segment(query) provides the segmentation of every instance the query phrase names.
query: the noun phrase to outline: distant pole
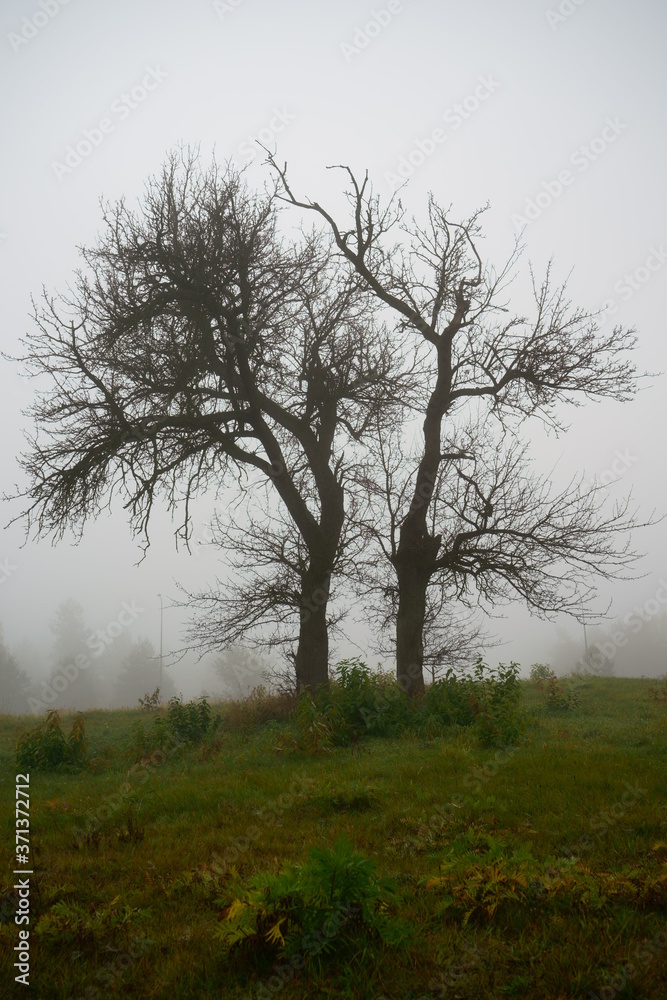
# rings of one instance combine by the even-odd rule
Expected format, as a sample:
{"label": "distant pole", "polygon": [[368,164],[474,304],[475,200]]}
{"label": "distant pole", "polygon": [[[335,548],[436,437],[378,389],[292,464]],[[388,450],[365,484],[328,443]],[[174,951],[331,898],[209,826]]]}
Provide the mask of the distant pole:
{"label": "distant pole", "polygon": [[[586,621],[584,617],[582,621],[584,635],[585,653],[585,660],[587,671],[591,672],[591,664],[590,657],[587,634],[587,630]],[[584,604],[582,600],[582,604],[581,608],[582,612],[582,617],[584,612]]]}
{"label": "distant pole", "polygon": [[158,596],[160,599],[160,686],[160,691],[162,688],[162,681],[163,659],[163,600],[161,592]]}

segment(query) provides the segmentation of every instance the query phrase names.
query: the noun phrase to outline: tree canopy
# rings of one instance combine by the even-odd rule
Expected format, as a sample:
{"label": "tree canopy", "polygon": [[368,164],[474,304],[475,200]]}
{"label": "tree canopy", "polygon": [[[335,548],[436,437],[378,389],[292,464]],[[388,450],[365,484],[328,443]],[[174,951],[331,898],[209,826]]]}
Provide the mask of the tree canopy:
{"label": "tree canopy", "polygon": [[504,294],[515,273],[521,250],[518,245],[500,270],[482,260],[480,212],[459,223],[430,195],[424,224],[407,218],[399,200],[392,198],[385,207],[374,192],[367,173],[360,181],[348,167],[340,167],[347,179],[348,217],[338,220],[319,202],[296,197],[286,171],[270,153],[267,160],[281,183],[285,202],[319,219],[334,241],[341,261],[358,276],[376,307],[393,313],[395,334],[411,336],[420,353],[421,437],[406,455],[400,431],[388,439],[377,433],[377,472],[366,479],[367,489],[378,502],[368,527],[391,569],[374,584],[390,601],[399,681],[412,696],[423,691],[425,629],[449,606],[486,599],[490,604],[518,597],[541,615],[562,611],[579,617],[595,588],[590,577],[612,578],[624,573],[638,556],[629,547],[628,532],[637,522],[628,500],[608,512],[598,487],[586,488],[576,481],[560,492],[553,490],[548,478],[531,473],[519,428],[533,416],[557,430],[563,429],[559,406],[588,398],[606,398],[626,402],[636,394],[639,376],[629,355],[636,343],[635,331],[618,326],[605,333],[595,316],[570,304],[564,286],[554,286],[550,266],[540,283],[531,273],[534,303],[531,316],[510,313]]}
{"label": "tree canopy", "polygon": [[27,336],[24,363],[33,375],[46,375],[50,388],[40,394],[32,412],[38,431],[22,461],[29,485],[23,494],[28,530],[60,538],[68,528],[80,535],[86,522],[120,493],[135,531],[149,544],[149,523],[155,500],[162,500],[181,517],[178,536],[189,541],[191,499],[206,492],[218,497],[230,486],[256,500],[258,484],[269,484],[281,503],[281,525],[273,547],[278,562],[268,561],[266,578],[255,580],[247,599],[231,608],[216,591],[198,640],[222,646],[271,616],[297,620],[296,672],[299,686],[313,689],[328,678],[328,605],[333,572],[343,573],[354,556],[354,534],[347,531],[346,505],[358,501],[349,485],[355,457],[349,446],[362,441],[377,424],[387,426],[409,389],[410,366],[405,364],[400,343],[378,322],[353,273],[342,273],[332,258],[330,240],[309,232],[287,241],[279,233],[276,191],[251,192],[232,168],[203,170],[195,153],[172,153],[159,176],[150,181],[137,213],[123,203],[103,206],[104,231],[96,246],[81,251],[85,263],[70,294],[54,298],[46,293],[35,311],[36,330]]}
{"label": "tree canopy", "polygon": [[[637,557],[627,539],[636,518],[627,501],[609,511],[596,488],[574,481],[560,491],[532,471],[521,429],[530,417],[562,431],[561,405],[593,398],[631,400],[640,379],[629,356],[636,342],[634,331],[617,326],[605,333],[594,315],[573,306],[548,269],[539,283],[531,274],[534,300],[530,316],[511,312],[504,296],[520,260],[518,245],[498,271],[482,259],[480,212],[459,223],[431,195],[424,223],[408,220],[396,198],[383,205],[368,181],[344,167],[350,213],[342,222],[317,202],[298,198],[271,154],[273,185],[253,193],[232,168],[203,170],[196,155],[180,150],[149,183],[137,213],[121,202],[103,207],[104,231],[96,246],[81,251],[85,266],[68,296],[43,295],[23,359],[30,372],[49,381],[31,411],[38,430],[21,462],[28,476],[23,517],[37,536],[84,530],[85,521],[121,494],[134,531],[148,544],[151,512],[158,498],[180,516],[177,538],[190,540],[192,499],[205,493],[219,500],[213,539],[235,558],[243,583],[216,583],[186,599],[201,612],[190,633],[199,645],[220,650],[272,626],[265,641],[293,646],[297,688],[313,690],[328,680],[329,634],[336,621],[331,598],[342,580],[373,599],[371,611],[383,627],[393,627],[398,680],[412,697],[424,690],[424,664],[464,659],[479,635],[475,624],[458,611],[518,598],[541,615],[563,611],[580,617],[598,578],[621,576]],[[315,228],[284,236],[278,224],[288,206],[315,220]],[[224,494],[230,487],[246,511],[239,522]],[[422,428],[411,444],[406,441],[406,427],[417,417]]]}

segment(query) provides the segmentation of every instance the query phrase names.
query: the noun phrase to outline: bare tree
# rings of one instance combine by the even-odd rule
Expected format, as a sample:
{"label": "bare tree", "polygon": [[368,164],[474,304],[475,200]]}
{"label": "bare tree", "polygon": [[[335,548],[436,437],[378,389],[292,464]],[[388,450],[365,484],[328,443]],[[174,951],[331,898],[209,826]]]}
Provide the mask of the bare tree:
{"label": "bare tree", "polygon": [[[423,692],[424,634],[432,591],[444,605],[477,596],[493,602],[518,596],[541,615],[563,610],[581,618],[584,601],[595,591],[590,576],[616,577],[637,557],[619,538],[637,522],[625,503],[605,514],[598,489],[585,490],[575,483],[554,495],[548,482],[527,474],[525,450],[518,444],[519,424],[534,415],[555,429],[563,429],[556,408],[579,397],[630,400],[637,387],[636,367],[626,358],[635,343],[634,331],[617,327],[604,334],[594,316],[571,306],[563,286],[554,288],[549,267],[541,285],[533,280],[534,316],[510,316],[502,296],[518,260],[519,246],[499,273],[483,263],[479,250],[479,211],[462,224],[451,222],[447,211],[430,196],[426,225],[406,220],[399,200],[382,207],[366,175],[360,182],[346,166],[350,218],[341,224],[319,203],[295,197],[286,173],[269,153],[268,161],[281,182],[285,201],[320,217],[336,243],[342,265],[357,274],[380,307],[394,313],[397,333],[411,333],[423,350],[421,438],[407,467],[379,447],[380,474],[368,478],[369,489],[384,498],[384,528],[371,528],[393,570],[394,583],[385,589],[395,601],[397,675],[411,697]],[[500,432],[498,441],[488,430],[493,417]]]}
{"label": "bare tree", "polygon": [[300,615],[295,661],[298,687],[314,689],[328,679],[327,607],[345,519],[345,483],[352,454],[344,448],[364,438],[368,428],[400,398],[402,382],[391,373],[405,367],[386,331],[375,323],[356,276],[332,269],[330,239],[310,233],[286,243],[278,234],[276,190],[252,194],[231,169],[202,171],[194,153],[171,154],[160,175],[149,182],[138,214],[121,202],[104,208],[105,231],[95,248],[81,250],[87,271],[78,272],[74,290],[56,301],[46,293],[34,316],[38,329],[25,340],[27,371],[46,378],[48,386],[31,409],[38,431],[22,461],[29,485],[17,495],[28,502],[22,513],[28,532],[60,538],[70,528],[80,537],[86,521],[121,493],[134,531],[149,545],[149,522],[155,500],[161,499],[181,517],[177,535],[187,543],[191,533],[191,500],[209,490],[216,494],[232,485],[252,491],[262,482],[272,484],[302,552],[291,597],[291,614],[309,608],[312,594],[321,595],[313,610]]}

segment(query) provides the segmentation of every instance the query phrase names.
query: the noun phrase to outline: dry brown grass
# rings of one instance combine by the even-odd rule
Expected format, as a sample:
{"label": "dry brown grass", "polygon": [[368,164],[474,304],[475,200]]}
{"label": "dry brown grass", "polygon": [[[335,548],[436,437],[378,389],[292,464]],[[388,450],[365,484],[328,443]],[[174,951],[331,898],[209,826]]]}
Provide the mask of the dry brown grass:
{"label": "dry brown grass", "polygon": [[287,721],[296,708],[296,697],[288,694],[270,694],[261,686],[254,689],[246,699],[226,701],[217,706],[222,720],[222,727],[231,730],[240,727],[253,727],[270,721],[283,722]]}

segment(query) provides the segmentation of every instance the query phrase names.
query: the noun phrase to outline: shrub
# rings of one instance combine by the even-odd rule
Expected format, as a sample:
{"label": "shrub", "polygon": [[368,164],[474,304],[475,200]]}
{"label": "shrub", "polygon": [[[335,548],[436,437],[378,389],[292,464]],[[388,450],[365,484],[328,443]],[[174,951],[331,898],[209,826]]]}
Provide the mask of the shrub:
{"label": "shrub", "polygon": [[530,673],[530,680],[534,682],[545,682],[555,675],[554,671],[549,664],[535,663],[531,666]]}
{"label": "shrub", "polygon": [[142,708],[148,711],[153,711],[158,709],[160,705],[160,689],[158,686],[152,694],[147,693],[142,697],[138,697],[138,702]]}
{"label": "shrub", "polygon": [[302,691],[297,700],[297,705],[294,719],[295,737],[289,732],[281,732],[274,747],[274,752],[279,753],[290,750],[299,750],[314,755],[330,751],[332,747],[332,728],[325,712],[313,698],[309,691]]}
{"label": "shrub", "polygon": [[547,710],[569,710],[575,708],[579,702],[578,695],[572,691],[565,691],[555,672],[547,665],[535,663],[531,669],[531,680],[536,680],[538,691],[545,697]]}
{"label": "shrub", "polygon": [[436,681],[426,689],[422,707],[422,715],[425,722],[434,718],[447,725],[470,726],[475,721],[476,713],[475,709],[478,702],[475,692],[474,684],[471,678],[459,678],[450,667],[444,677]]}
{"label": "shrub", "polygon": [[221,720],[219,715],[214,716],[205,696],[195,702],[183,704],[180,698],[174,697],[169,701],[166,715],[156,718],[147,732],[142,723],[138,721],[132,728],[126,750],[132,758],[139,761],[149,756],[156,750],[160,750],[176,741],[177,744],[199,744],[208,736],[212,736],[219,727]]}
{"label": "shrub", "polygon": [[303,691],[298,698],[295,721],[297,733],[296,744],[297,748],[312,754],[327,752],[331,749],[332,735],[332,728],[326,713],[314,699],[308,691]]}
{"label": "shrub", "polygon": [[156,720],[156,725],[161,738],[160,746],[164,741],[164,728],[179,741],[186,743],[198,743],[215,730],[220,723],[220,715],[213,717],[211,708],[205,696],[196,701],[183,704],[179,697],[171,697],[166,718],[162,720]]}
{"label": "shrub", "polygon": [[476,688],[479,692],[479,701],[476,710],[475,726],[483,745],[515,744],[519,742],[525,726],[525,717],[520,707],[521,695],[521,687],[519,679],[519,663],[511,662],[508,666],[500,662],[497,668],[488,667],[479,655],[474,666]]}
{"label": "shrub", "polygon": [[508,666],[500,663],[497,668],[490,667],[478,656],[471,675],[460,677],[450,668],[443,679],[434,682],[426,691],[421,711],[424,723],[429,724],[434,719],[449,725],[470,726],[474,727],[482,744],[486,746],[499,745],[518,742],[524,729],[525,719],[520,707],[521,693],[519,678],[519,665],[513,662]]}
{"label": "shrub", "polygon": [[649,685],[648,692],[653,701],[659,704],[667,704],[667,678],[660,678],[661,683],[655,685],[653,684]]}
{"label": "shrub", "polygon": [[394,946],[406,943],[411,938],[411,927],[388,916],[387,907],[396,902],[396,890],[392,880],[378,876],[374,862],[355,850],[347,838],[339,838],[333,848],[312,848],[308,861],[277,875],[259,874],[251,878],[246,888],[231,885],[233,899],[226,903],[226,917],[217,930],[226,948],[240,956],[287,957],[296,953],[309,957],[320,953],[327,956],[350,945],[358,951],[360,935],[367,934],[379,937],[383,943]]}
{"label": "shrub", "polygon": [[518,742],[524,727],[524,715],[520,709],[521,689],[518,677],[519,667],[516,663],[490,668],[478,656],[473,675],[460,678],[449,668],[445,677],[431,685],[420,702],[410,701],[395,680],[385,673],[373,673],[360,658],[341,661],[336,668],[336,677],[312,697],[307,691],[299,696],[295,717],[296,739],[286,733],[281,735],[275,752],[296,748],[312,753],[325,752],[333,746],[348,745],[366,735],[386,736],[416,730],[433,737],[446,725],[474,726],[483,745],[499,745]]}
{"label": "shrub", "polygon": [[48,711],[45,719],[32,730],[22,735],[16,743],[15,754],[18,765],[27,769],[40,770],[51,770],[59,767],[77,769],[83,767],[87,762],[87,746],[84,717],[79,712],[73,721],[70,733],[66,736],[61,726],[59,713],[53,709]]}
{"label": "shrub", "polygon": [[359,658],[340,660],[335,669],[336,678],[328,686],[317,693],[315,700],[331,730],[331,739],[334,744],[344,745],[366,734],[387,735],[407,726],[414,709],[396,682],[386,674],[375,673]]}

